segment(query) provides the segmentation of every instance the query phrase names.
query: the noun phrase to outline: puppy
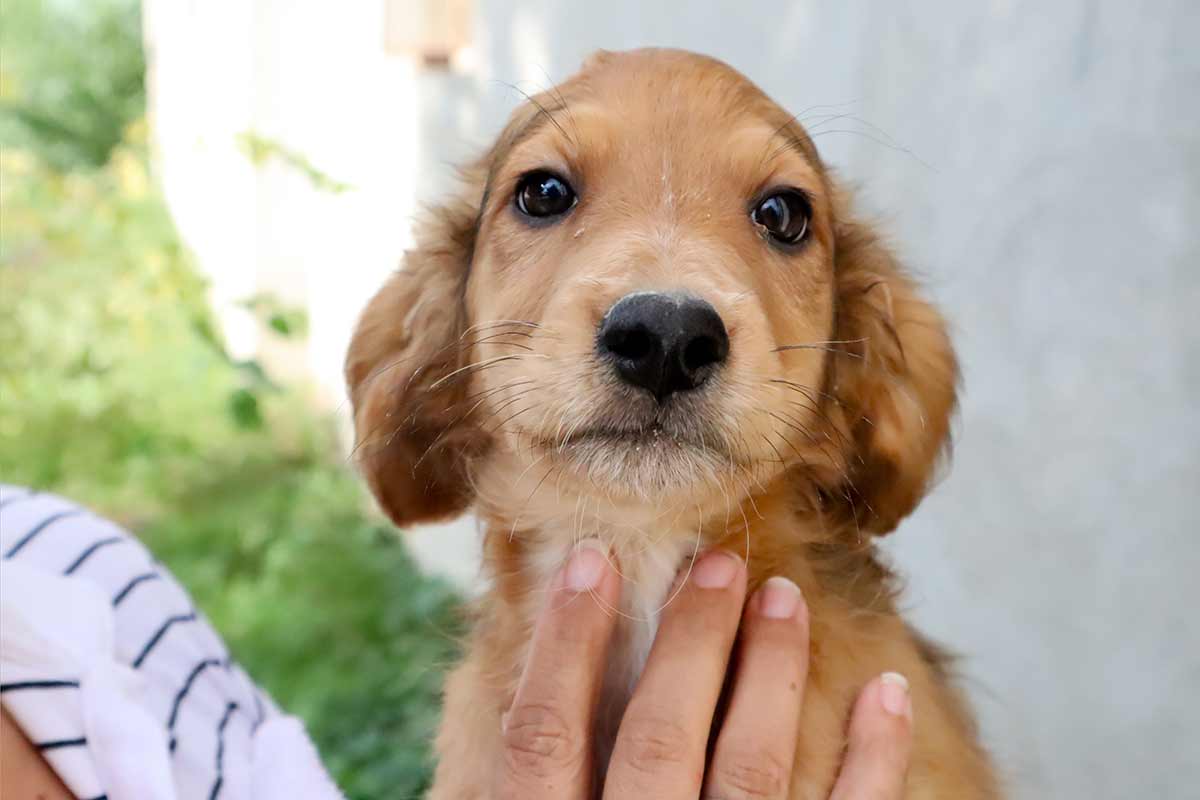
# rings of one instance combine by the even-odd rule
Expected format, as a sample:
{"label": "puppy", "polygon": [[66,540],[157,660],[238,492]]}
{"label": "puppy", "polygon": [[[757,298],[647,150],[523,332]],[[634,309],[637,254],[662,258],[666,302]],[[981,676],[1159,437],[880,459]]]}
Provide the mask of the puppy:
{"label": "puppy", "polygon": [[362,472],[383,509],[399,527],[454,516],[473,505],[485,525],[485,572],[490,579],[463,662],[448,677],[433,798],[483,798],[501,748],[501,715],[510,705],[547,580],[577,540],[595,536],[612,546],[624,578],[621,615],[596,734],[600,774],[675,574],[701,547],[722,546],[747,557],[751,591],[772,574],[787,575],[803,589],[811,617],[811,664],[790,796],[825,800],[840,764],[850,704],[861,686],[883,670],[899,670],[909,678],[917,714],[908,798],[993,798],[998,786],[942,654],[898,617],[891,575],[878,559],[872,537],[890,532],[920,501],[948,441],[958,370],[943,321],[873,232],[859,220],[798,120],[726,64],[696,54],[654,49],[594,55],[570,80],[520,106],[485,157],[465,172],[465,191],[437,207],[400,269],[369,303],[351,343],[346,368]]}

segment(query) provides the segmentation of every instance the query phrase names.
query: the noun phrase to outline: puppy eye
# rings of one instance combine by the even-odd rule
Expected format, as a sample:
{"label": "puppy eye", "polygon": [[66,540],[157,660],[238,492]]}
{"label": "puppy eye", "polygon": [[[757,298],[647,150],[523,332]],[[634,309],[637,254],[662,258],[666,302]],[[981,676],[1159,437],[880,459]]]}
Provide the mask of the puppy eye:
{"label": "puppy eye", "polygon": [[797,190],[788,189],[776,192],[763,198],[752,211],[752,220],[778,242],[785,244],[795,244],[802,240],[807,234],[812,211],[810,202],[805,194]]}
{"label": "puppy eye", "polygon": [[517,186],[515,200],[518,210],[527,217],[544,218],[562,215],[573,207],[576,201],[576,194],[570,185],[563,179],[547,171],[534,171],[522,176]]}

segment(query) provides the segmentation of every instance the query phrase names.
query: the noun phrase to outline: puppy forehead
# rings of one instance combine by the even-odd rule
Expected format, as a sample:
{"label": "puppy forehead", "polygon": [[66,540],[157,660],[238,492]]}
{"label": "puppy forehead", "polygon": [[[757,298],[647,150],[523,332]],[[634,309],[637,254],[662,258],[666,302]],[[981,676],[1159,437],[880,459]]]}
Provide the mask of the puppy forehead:
{"label": "puppy forehead", "polygon": [[822,167],[812,143],[791,114],[775,103],[747,78],[721,61],[683,51],[648,49],[616,53],[602,53],[588,61],[581,72],[530,102],[516,118],[524,118],[512,135],[512,147],[505,148],[516,171],[536,167],[538,159],[553,159],[539,166],[595,168],[606,166],[629,167],[622,171],[664,180],[663,170],[717,176],[722,166],[743,177],[791,167],[801,176],[819,177]]}
{"label": "puppy forehead", "polygon": [[556,110],[541,113],[505,157],[504,171],[514,175],[537,168],[555,168],[585,181],[603,176],[662,183],[685,182],[693,187],[730,180],[737,189],[747,189],[775,179],[819,192],[822,184],[820,163],[810,153],[811,145],[800,130],[779,114],[765,116],[748,109],[739,114],[701,104],[657,109],[639,108],[628,100],[610,104],[590,98],[576,103],[568,102]]}

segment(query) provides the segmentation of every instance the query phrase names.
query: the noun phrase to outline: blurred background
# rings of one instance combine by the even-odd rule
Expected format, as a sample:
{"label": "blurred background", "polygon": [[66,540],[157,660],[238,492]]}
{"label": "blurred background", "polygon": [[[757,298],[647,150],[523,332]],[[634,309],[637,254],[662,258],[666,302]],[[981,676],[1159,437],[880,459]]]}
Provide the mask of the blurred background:
{"label": "blurred background", "polygon": [[908,581],[905,605],[920,627],[958,649],[984,732],[1016,798],[1193,797],[1200,778],[1194,735],[1200,704],[1200,412],[1200,233],[1200,4],[1186,0],[1130,4],[1114,0],[867,2],[552,3],[517,0],[367,0],[345,3],[280,0],[4,0],[0,16],[0,479],[65,493],[130,525],[182,579],[246,666],[285,706],[306,718],[330,767],[351,798],[409,797],[425,788],[441,671],[454,657],[461,599],[474,590],[478,547],[471,520],[396,538],[367,503],[347,463],[341,360],[356,315],[411,241],[411,215],[454,185],[452,165],[480,152],[521,98],[566,77],[591,50],[665,44],[724,58],[789,108],[827,107],[810,129],[824,158],[861,187],[861,206],[878,217],[953,322],[966,382],[952,471],[885,546]]}

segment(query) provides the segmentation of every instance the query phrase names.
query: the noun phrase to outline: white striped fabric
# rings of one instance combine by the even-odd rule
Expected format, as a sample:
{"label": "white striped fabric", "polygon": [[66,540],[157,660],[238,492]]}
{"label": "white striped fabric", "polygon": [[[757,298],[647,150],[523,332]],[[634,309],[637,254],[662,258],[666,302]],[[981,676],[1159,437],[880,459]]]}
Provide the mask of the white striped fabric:
{"label": "white striped fabric", "polygon": [[0,484],[0,702],[72,792],[85,800],[241,800],[245,798],[334,800],[342,798],[320,764],[300,722],[281,712],[230,658],[224,644],[173,577],[131,534],[55,496]]}

